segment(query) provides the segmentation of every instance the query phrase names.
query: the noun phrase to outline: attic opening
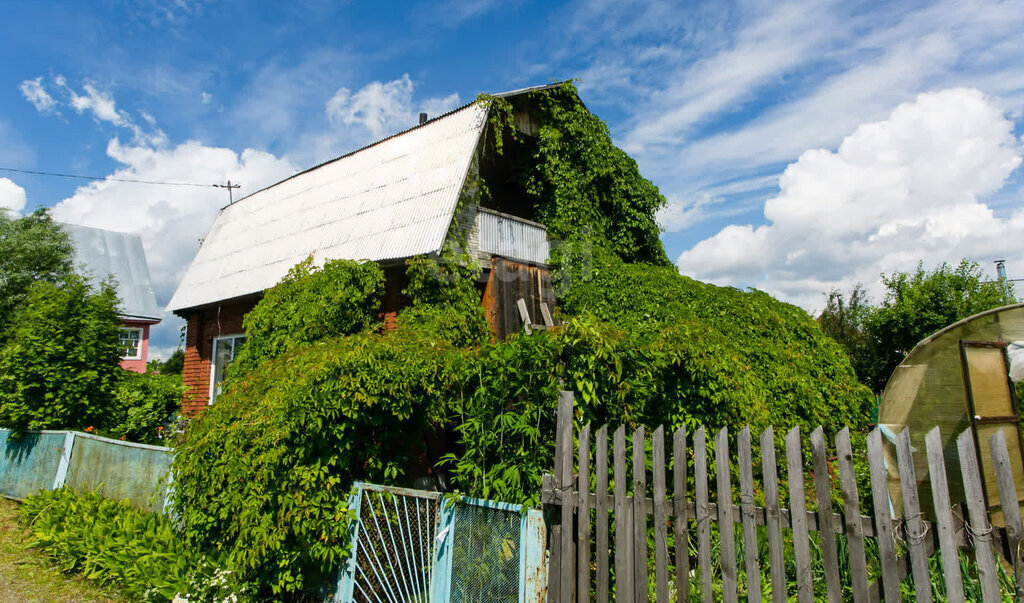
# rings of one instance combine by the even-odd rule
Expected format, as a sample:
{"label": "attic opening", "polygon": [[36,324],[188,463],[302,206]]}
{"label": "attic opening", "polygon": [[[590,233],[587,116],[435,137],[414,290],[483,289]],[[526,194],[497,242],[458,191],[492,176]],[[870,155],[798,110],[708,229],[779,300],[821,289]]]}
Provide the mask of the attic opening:
{"label": "attic opening", "polygon": [[514,110],[516,130],[515,136],[507,128],[502,137],[503,147],[500,155],[497,150],[493,123],[488,123],[479,158],[479,172],[490,194],[481,200],[480,206],[537,222],[534,204],[524,185],[534,164],[537,145],[537,132],[539,128],[539,107],[537,101],[526,95],[509,98]]}

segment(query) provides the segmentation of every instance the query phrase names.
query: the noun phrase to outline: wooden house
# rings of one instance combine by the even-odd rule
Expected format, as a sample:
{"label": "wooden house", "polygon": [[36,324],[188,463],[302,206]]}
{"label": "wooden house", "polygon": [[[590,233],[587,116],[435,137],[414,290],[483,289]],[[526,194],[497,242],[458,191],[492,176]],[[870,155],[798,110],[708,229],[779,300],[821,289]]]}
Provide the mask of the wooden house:
{"label": "wooden house", "polygon": [[[524,299],[528,315],[541,323],[541,302],[554,306],[547,266],[549,243],[545,227],[534,220],[533,208],[512,178],[517,162],[530,161],[527,140],[536,134],[537,118],[528,93],[543,87],[499,94],[513,106],[522,141],[504,140],[503,153],[496,153],[488,103],[471,103],[431,120],[421,115],[421,123],[405,131],[295,175],[222,208],[167,308],[187,321],[184,379],[192,394],[185,410],[192,413],[215,401],[224,369],[244,342],[243,318],[266,290],[279,282],[293,266],[311,255],[318,266],[328,259],[371,260],[381,264],[387,278],[381,316],[387,326],[404,303],[405,260],[416,255],[436,256],[448,245],[458,245],[484,268],[479,290],[495,335],[498,339],[524,326],[517,302]],[[478,195],[475,183],[482,177],[488,184],[488,195]]]}

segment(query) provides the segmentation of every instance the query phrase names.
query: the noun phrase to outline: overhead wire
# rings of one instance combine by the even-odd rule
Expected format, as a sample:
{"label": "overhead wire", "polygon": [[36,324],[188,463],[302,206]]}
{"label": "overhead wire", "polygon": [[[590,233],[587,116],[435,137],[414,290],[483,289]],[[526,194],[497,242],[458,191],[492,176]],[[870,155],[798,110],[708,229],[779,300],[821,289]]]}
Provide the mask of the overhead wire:
{"label": "overhead wire", "polygon": [[178,186],[208,187],[223,188],[236,188],[238,185],[209,184],[201,183],[172,182],[143,180],[139,179],[120,178],[109,176],[102,177],[70,174],[28,170],[5,167],[0,167],[0,171],[13,172],[36,175],[70,178],[101,181],[110,181],[134,183],[153,185]]}

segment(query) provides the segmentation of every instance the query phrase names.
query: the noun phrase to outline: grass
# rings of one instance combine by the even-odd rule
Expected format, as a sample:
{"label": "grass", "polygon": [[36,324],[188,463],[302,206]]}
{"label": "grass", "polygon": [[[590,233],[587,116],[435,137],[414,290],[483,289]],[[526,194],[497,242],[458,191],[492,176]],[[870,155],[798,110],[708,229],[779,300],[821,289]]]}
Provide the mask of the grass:
{"label": "grass", "polygon": [[56,602],[60,603],[97,602],[119,603],[125,600],[117,593],[101,587],[78,576],[65,575],[53,568],[43,553],[28,546],[29,534],[18,522],[17,502],[0,497],[0,603]]}

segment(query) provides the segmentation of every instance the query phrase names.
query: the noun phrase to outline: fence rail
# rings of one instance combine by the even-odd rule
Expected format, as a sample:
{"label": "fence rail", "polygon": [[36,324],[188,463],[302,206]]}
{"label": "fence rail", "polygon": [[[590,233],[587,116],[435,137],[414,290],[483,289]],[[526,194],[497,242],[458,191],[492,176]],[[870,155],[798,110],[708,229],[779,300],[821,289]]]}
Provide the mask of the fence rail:
{"label": "fence rail", "polygon": [[[812,578],[812,538],[821,560],[825,595],[830,602],[850,596],[857,601],[899,601],[901,584],[909,575],[918,601],[933,600],[929,560],[938,551],[945,598],[952,602],[965,600],[961,567],[960,550],[970,552],[984,602],[1001,600],[996,554],[1016,575],[1016,600],[1024,600],[1024,566],[1019,556],[1024,538],[1017,495],[1003,431],[996,431],[989,442],[997,479],[1004,528],[992,527],[992,508],[986,508],[975,434],[968,428],[955,439],[963,479],[966,511],[951,506],[941,436],[937,428],[926,434],[926,452],[935,521],[922,516],[913,459],[909,430],[898,435],[895,444],[903,507],[898,520],[890,506],[882,434],[877,428],[868,435],[866,448],[873,514],[862,515],[849,428],[841,430],[834,439],[842,507],[833,511],[829,451],[821,426],[810,434],[811,464],[806,465],[799,428],[790,429],[783,440],[790,507],[781,506],[775,435],[770,427],[759,436],[763,506],[756,506],[752,438],[748,427],[736,436],[739,502],[734,499],[729,434],[725,428],[713,435],[713,459],[708,459],[708,435],[702,426],[690,436],[683,427],[671,434],[671,459],[666,459],[666,432],[659,426],[649,437],[642,426],[632,433],[632,473],[627,475],[626,429],[620,425],[611,436],[611,483],[609,483],[608,425],[600,427],[592,439],[590,423],[577,432],[578,448],[573,454],[573,394],[563,391],[559,402],[554,473],[544,477],[542,499],[552,523],[549,532],[549,601],[648,601],[651,592],[658,603],[689,600],[692,580],[690,537],[696,531],[696,584],[702,600],[737,601],[743,593],[751,601],[762,601],[759,541],[767,540],[768,580],[771,601],[785,601],[794,594],[799,602],[815,600]],[[785,544],[791,540],[795,568],[795,589],[787,588]],[[866,540],[873,539],[878,578],[870,582]],[[713,566],[711,524],[718,527],[719,562]],[[816,510],[808,510],[805,483],[810,472]],[[742,533],[743,559],[737,559],[735,534]],[[714,503],[709,481],[709,462],[714,462]],[[746,573],[745,593],[741,592],[740,569]],[[666,473],[672,466],[670,498]],[[838,554],[845,549],[843,572]],[[847,546],[837,546],[840,535]]]}

